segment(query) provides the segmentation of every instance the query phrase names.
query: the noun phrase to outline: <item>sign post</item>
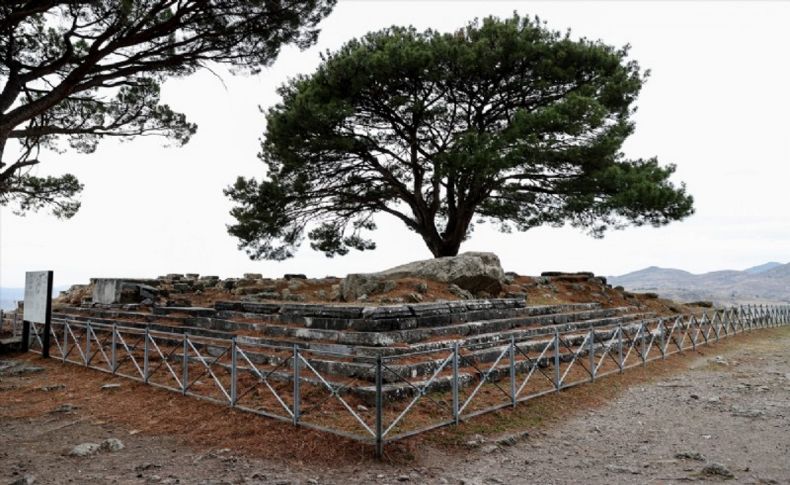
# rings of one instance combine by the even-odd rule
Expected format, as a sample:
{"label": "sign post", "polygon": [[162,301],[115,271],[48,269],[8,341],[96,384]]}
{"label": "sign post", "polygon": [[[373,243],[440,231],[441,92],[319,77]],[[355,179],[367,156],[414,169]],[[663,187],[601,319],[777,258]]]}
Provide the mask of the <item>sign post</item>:
{"label": "sign post", "polygon": [[30,323],[44,324],[43,335],[41,335],[42,357],[49,357],[51,328],[51,319],[53,276],[53,271],[26,272],[23,321],[22,350],[28,352],[30,344]]}

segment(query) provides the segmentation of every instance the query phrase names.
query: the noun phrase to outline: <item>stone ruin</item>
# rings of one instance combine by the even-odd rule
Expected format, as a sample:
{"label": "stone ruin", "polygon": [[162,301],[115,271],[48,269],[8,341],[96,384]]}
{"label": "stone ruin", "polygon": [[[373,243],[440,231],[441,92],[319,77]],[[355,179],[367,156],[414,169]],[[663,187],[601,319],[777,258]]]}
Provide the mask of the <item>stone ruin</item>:
{"label": "stone ruin", "polygon": [[[280,279],[270,279],[254,273],[244,274],[242,278],[223,278],[193,274],[168,274],[155,279],[94,278],[89,286],[64,294],[54,316],[75,321],[111,324],[193,336],[237,341],[247,345],[296,346],[302,349],[365,358],[381,355],[394,359],[404,355],[404,362],[392,365],[413,379],[427,379],[445,357],[437,355],[415,363],[407,357],[415,353],[441,351],[460,341],[476,347],[472,355],[479,366],[496,360],[509,339],[520,339],[599,328],[605,332],[622,325],[632,326],[657,317],[655,312],[641,307],[632,295],[612,289],[605,280],[590,273],[546,273],[533,279],[503,272],[497,256],[485,253],[468,253],[457,257],[415,262],[378,273],[349,275],[344,279],[332,277],[310,279],[300,274],[290,274]],[[370,382],[374,378],[367,363],[316,358],[311,363],[330,380],[361,379]],[[599,302],[530,304],[527,292],[539,299],[563,288],[602,296]],[[414,387],[390,378],[385,391],[391,396],[408,395]],[[250,351],[249,357],[260,364],[274,363],[264,351]],[[305,294],[317,293],[318,301],[306,302]],[[433,290],[442,295],[427,302]],[[374,299],[378,294],[404,295]],[[391,293],[403,290],[405,284],[412,292]]]}

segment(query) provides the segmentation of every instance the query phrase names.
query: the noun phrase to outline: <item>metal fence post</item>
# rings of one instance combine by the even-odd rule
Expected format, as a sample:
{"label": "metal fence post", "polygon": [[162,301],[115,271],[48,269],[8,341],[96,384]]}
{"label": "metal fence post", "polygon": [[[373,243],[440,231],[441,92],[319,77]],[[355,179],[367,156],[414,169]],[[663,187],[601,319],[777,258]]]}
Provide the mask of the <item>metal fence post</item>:
{"label": "metal fence post", "polygon": [[454,424],[459,424],[459,405],[460,407],[459,398],[459,346],[457,340],[453,346],[452,375],[452,408]]}
{"label": "metal fence post", "polygon": [[515,409],[516,403],[516,391],[515,358],[515,337],[511,335],[509,351],[510,371],[510,389],[512,405]]}
{"label": "metal fence post", "polygon": [[662,357],[662,361],[666,359],[666,352],[665,333],[665,329],[663,321],[663,318],[660,318],[658,323],[659,343],[661,353]]}
{"label": "metal fence post", "polygon": [[85,337],[86,335],[85,343],[86,347],[85,348],[85,353],[84,358],[85,366],[89,366],[90,358],[90,343],[91,323],[89,319],[86,323],[86,330]]}
{"label": "metal fence post", "polygon": [[236,336],[233,336],[231,340],[231,377],[230,400],[230,406],[233,407],[236,405],[237,395],[237,345]]}
{"label": "metal fence post", "polygon": [[[691,332],[691,328],[696,319],[694,316],[690,316],[688,322],[687,330],[691,338],[692,346],[692,350],[696,352],[696,335],[695,335]],[[702,328],[699,325],[698,326],[698,328]]]}
{"label": "metal fence post", "polygon": [[754,329],[755,324],[752,311],[751,304],[750,304],[746,306],[746,311],[747,319],[749,320],[750,328]]}
{"label": "metal fence post", "polygon": [[117,324],[113,323],[111,331],[112,332],[111,345],[111,358],[112,374],[115,375],[117,368]]}
{"label": "metal fence post", "polygon": [[749,318],[749,314],[746,308],[744,308],[742,304],[740,308],[741,314],[741,321],[746,322],[746,324],[749,328],[750,333],[753,329],[752,328],[752,323],[750,319]]}
{"label": "metal fence post", "polygon": [[620,372],[621,374],[624,370],[623,341],[623,334],[622,325],[618,323],[618,360]]}
{"label": "metal fence post", "polygon": [[144,363],[143,368],[144,382],[148,384],[149,376],[149,328],[150,327],[146,326],[144,334]]}
{"label": "metal fence post", "polygon": [[645,328],[646,326],[644,322],[642,322],[639,327],[640,337],[640,354],[642,359],[643,367],[646,366],[647,360],[647,352],[645,332]]}
{"label": "metal fence post", "polygon": [[68,331],[70,328],[68,324],[68,320],[64,319],[63,328],[63,343],[62,360],[65,364],[66,360],[66,357],[68,353]]}
{"label": "metal fence post", "polygon": [[300,353],[298,345],[294,343],[293,348],[293,420],[293,424],[296,425],[299,423],[300,415],[300,367],[301,369],[300,360]]}
{"label": "metal fence post", "polygon": [[595,381],[596,368],[595,363],[595,333],[592,325],[590,325],[589,336],[589,360],[590,366],[591,382]]}
{"label": "metal fence post", "polygon": [[183,335],[183,343],[182,366],[182,393],[186,395],[188,388],[189,370],[188,343],[188,333],[185,332]]}
{"label": "metal fence post", "polygon": [[376,358],[375,381],[376,388],[375,393],[375,435],[376,445],[375,454],[377,458],[381,458],[383,455],[383,400],[382,377],[382,358],[380,354]]}
{"label": "metal fence post", "polygon": [[555,328],[554,349],[554,356],[555,378],[555,387],[557,392],[559,392],[561,388],[560,358],[560,341],[559,332],[557,328]]}

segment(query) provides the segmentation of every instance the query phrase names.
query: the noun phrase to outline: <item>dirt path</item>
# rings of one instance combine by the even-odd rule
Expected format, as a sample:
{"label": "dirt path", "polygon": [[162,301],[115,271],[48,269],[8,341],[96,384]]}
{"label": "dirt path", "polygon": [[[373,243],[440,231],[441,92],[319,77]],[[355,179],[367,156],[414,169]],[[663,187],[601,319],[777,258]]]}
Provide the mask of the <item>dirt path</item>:
{"label": "dirt path", "polygon": [[[65,369],[59,364],[44,364],[34,358],[14,359],[12,366],[0,363],[0,484],[35,476],[35,483],[452,483],[677,483],[700,480],[722,480],[731,472],[735,483],[790,483],[790,327],[737,337],[722,345],[705,349],[706,353],[657,364],[650,372],[658,376],[629,382],[613,395],[619,377],[605,378],[593,386],[581,386],[576,397],[536,400],[526,406],[575,406],[560,413],[564,418],[526,428],[530,435],[509,446],[497,445],[490,435],[477,448],[443,446],[440,438],[414,441],[390,463],[373,462],[367,453],[346,455],[342,460],[330,461],[322,449],[309,447],[303,431],[274,425],[256,417],[240,416],[206,403],[220,424],[230,428],[237,418],[255,425],[251,432],[235,427],[216,445],[192,442],[186,424],[176,423],[183,433],[157,434],[155,426],[135,428],[135,421],[112,419],[111,399],[92,406],[86,386],[100,387],[108,379],[95,371]],[[140,413],[151,413],[151,407],[170,407],[147,419],[152,422],[174,417],[180,407],[193,406],[180,396],[156,392],[135,402]],[[119,438],[126,447],[118,452],[101,451],[89,457],[69,457],[66,452],[82,442],[100,443],[107,438]],[[295,454],[284,458],[282,446],[270,437],[250,448],[249,432],[289,434],[292,442],[301,440],[301,462]],[[597,406],[575,405],[582,393],[603,392],[610,401]],[[316,446],[352,446],[324,439]],[[464,441],[479,440],[469,429],[461,435]],[[24,373],[30,366],[42,368],[39,372]],[[78,376],[79,386],[66,378]],[[236,449],[234,440],[248,444]]]}

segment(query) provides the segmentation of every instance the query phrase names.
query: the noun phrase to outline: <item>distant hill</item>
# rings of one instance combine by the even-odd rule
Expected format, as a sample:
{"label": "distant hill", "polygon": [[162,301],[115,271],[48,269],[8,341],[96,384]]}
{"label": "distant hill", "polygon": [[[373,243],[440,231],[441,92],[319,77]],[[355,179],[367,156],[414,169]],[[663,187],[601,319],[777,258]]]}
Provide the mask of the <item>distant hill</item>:
{"label": "distant hill", "polygon": [[757,274],[779,267],[783,265],[782,263],[774,262],[769,262],[764,264],[745,269],[744,272],[751,274]]}
{"label": "distant hill", "polygon": [[685,302],[703,300],[710,300],[722,304],[771,303],[790,303],[790,264],[770,262],[741,271],[729,270],[717,271],[701,274],[693,274],[684,270],[661,268],[654,266],[620,276],[610,277],[609,281],[612,285],[624,287],[630,291],[639,292],[655,292],[665,297]]}

